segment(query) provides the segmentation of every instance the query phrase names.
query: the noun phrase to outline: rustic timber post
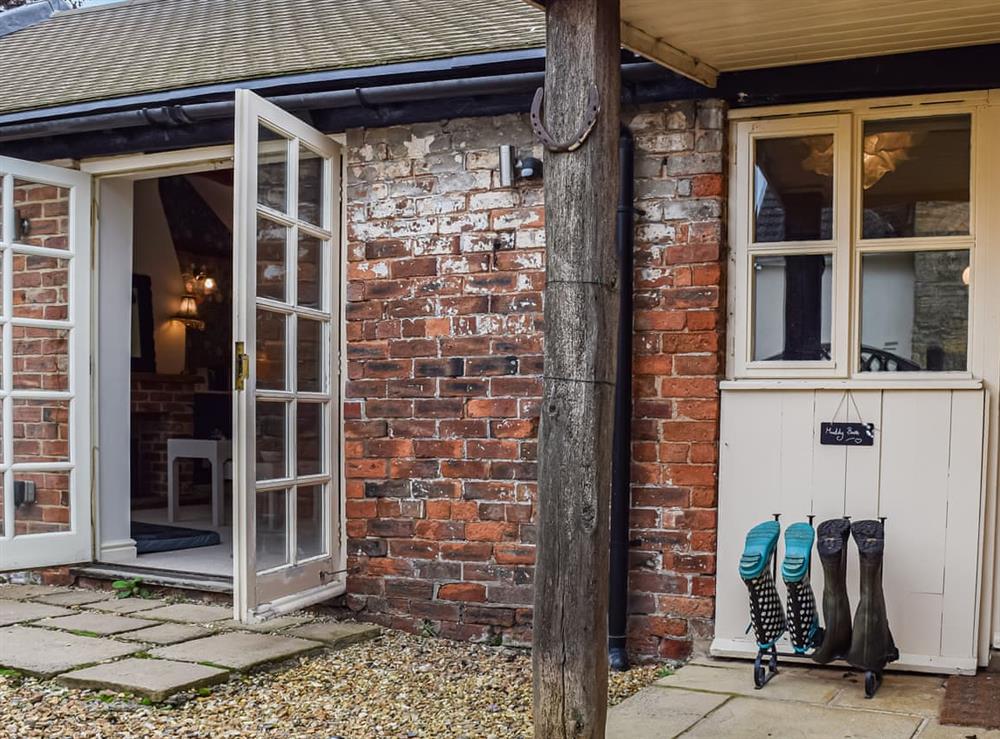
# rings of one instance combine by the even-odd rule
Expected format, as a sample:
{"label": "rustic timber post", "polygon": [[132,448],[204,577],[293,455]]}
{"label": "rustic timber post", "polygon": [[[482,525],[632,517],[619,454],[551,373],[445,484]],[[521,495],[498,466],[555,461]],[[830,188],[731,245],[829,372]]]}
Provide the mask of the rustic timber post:
{"label": "rustic timber post", "polygon": [[599,110],[593,127],[577,149],[546,152],[544,185],[547,268],[544,307],[544,384],[540,431],[538,503],[539,519],[533,626],[534,732],[539,738],[604,737],[607,694],[607,616],[609,553],[609,513],[617,316],[617,272],[615,250],[620,85],[619,0],[547,0],[547,47],[543,119],[552,140],[568,142],[579,134],[595,89]]}

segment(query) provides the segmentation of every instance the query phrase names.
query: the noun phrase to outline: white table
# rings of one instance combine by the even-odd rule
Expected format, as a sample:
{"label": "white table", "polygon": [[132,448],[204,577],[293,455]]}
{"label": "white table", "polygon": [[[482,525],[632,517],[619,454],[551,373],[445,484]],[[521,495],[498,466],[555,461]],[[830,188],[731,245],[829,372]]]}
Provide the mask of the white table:
{"label": "white table", "polygon": [[175,463],[178,458],[208,459],[212,467],[212,526],[219,527],[224,508],[223,501],[226,462],[231,461],[231,440],[192,439],[172,438],[167,443],[168,479],[167,483],[168,507],[168,521],[174,523],[179,505],[179,492],[177,488],[177,477],[175,473]]}

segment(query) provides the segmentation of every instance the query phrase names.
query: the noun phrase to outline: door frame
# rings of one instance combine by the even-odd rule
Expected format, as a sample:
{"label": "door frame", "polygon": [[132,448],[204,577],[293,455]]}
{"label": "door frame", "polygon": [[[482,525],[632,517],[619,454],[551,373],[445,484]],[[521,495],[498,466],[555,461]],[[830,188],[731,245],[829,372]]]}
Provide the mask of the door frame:
{"label": "door frame", "polygon": [[[92,199],[93,205],[92,234],[90,350],[92,359],[91,389],[91,454],[93,461],[91,512],[93,522],[92,561],[125,565],[137,563],[134,539],[111,531],[114,522],[104,520],[108,513],[101,513],[101,501],[105,494],[102,480],[113,477],[113,469],[121,466],[121,460],[111,456],[102,459],[100,445],[102,421],[100,327],[100,308],[107,298],[100,290],[101,224],[112,220],[109,204],[102,201],[101,194],[106,185],[181,174],[233,168],[234,144],[188,148],[156,153],[96,157],[80,160],[79,171],[92,175]],[[335,321],[338,333],[335,349],[340,367],[339,379],[340,405],[337,431],[342,444],[344,428],[343,400],[347,375],[346,360],[346,314],[343,297],[338,305],[333,307],[339,316]],[[346,563],[346,480],[343,449],[340,450],[338,468],[333,474],[340,491],[335,502],[339,507],[336,538],[340,543],[340,556]],[[342,157],[341,173],[339,274],[341,295],[346,296],[346,157]],[[327,134],[330,139],[346,148],[346,134]],[[290,598],[288,604],[282,604],[282,610],[292,610],[298,605]],[[338,592],[332,593],[331,598],[347,590],[345,577]],[[233,582],[235,596],[237,564],[234,556]]]}

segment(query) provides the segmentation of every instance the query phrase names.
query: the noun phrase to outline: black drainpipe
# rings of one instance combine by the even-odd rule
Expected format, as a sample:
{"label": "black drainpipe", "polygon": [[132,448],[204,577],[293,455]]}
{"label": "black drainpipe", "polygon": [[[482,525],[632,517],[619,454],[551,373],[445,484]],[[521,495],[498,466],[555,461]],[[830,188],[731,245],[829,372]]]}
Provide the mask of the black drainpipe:
{"label": "black drainpipe", "polygon": [[623,125],[620,135],[618,151],[620,170],[619,197],[616,224],[616,244],[619,260],[619,285],[620,295],[614,415],[610,533],[609,611],[609,664],[612,670],[625,671],[629,666],[626,644],[629,554],[629,538],[631,447],[632,379],[634,205],[633,168],[634,141],[630,130]]}

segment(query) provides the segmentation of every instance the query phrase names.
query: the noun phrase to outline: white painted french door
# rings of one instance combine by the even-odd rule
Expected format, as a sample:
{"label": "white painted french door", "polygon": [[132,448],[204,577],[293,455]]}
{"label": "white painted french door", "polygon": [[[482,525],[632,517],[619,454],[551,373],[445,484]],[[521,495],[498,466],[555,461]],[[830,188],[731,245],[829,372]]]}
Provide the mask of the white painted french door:
{"label": "white painted french door", "polygon": [[91,178],[80,172],[0,156],[0,354],[0,547],[0,571],[91,561],[92,552],[90,426],[90,340]]}
{"label": "white painted french door", "polygon": [[234,408],[234,506],[235,612],[239,620],[255,621],[334,596],[344,590],[344,547],[341,533],[340,488],[340,373],[338,356],[341,294],[339,237],[340,147],[333,140],[247,90],[236,92],[234,243],[234,338],[236,345]]}

